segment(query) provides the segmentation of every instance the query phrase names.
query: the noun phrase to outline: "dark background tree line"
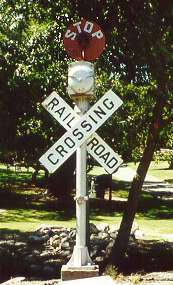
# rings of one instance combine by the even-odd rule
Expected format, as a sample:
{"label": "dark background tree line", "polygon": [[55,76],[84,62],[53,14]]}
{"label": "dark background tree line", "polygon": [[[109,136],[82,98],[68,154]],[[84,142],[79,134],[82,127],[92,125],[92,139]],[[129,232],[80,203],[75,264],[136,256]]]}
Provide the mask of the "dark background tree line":
{"label": "dark background tree line", "polygon": [[[41,108],[41,102],[55,89],[70,105],[72,103],[66,92],[67,82],[67,72],[68,64],[72,59],[68,58],[63,46],[63,36],[66,29],[72,22],[78,21],[82,17],[98,23],[102,28],[105,34],[107,42],[107,47],[100,59],[95,62],[97,81],[96,94],[98,98],[111,88],[117,92],[124,102],[123,107],[105,125],[99,132],[114,149],[120,153],[125,161],[135,161],[140,160],[136,175],[133,180],[127,204],[118,235],[112,254],[112,261],[119,265],[123,259],[128,244],[129,236],[135,214],[137,210],[140,193],[147,171],[155,151],[162,147],[172,148],[173,142],[172,104],[173,94],[173,39],[173,29],[172,25],[173,15],[173,4],[171,0],[161,1],[148,0],[144,1],[135,0],[131,1],[124,0],[66,1],[62,0],[58,1],[39,0],[35,1],[14,0],[0,0],[0,47],[1,51],[0,60],[0,130],[1,134],[0,141],[1,160],[7,159],[11,156],[18,160],[24,160],[31,165],[37,164],[39,156],[65,131]],[[58,193],[68,194],[71,184],[67,182],[67,176],[72,178],[74,169],[74,159],[63,165],[55,175],[59,182],[59,189],[53,190]]]}

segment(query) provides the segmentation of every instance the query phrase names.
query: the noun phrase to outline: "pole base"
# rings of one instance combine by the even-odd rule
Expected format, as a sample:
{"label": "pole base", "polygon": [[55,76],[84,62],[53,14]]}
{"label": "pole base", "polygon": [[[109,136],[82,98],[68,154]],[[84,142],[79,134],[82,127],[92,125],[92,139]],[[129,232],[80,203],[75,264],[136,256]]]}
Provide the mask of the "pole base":
{"label": "pole base", "polygon": [[67,266],[72,267],[76,267],[89,266],[93,264],[93,263],[89,255],[88,248],[87,246],[74,246],[72,255],[68,263],[67,262]]}
{"label": "pole base", "polygon": [[61,280],[63,281],[79,279],[92,277],[96,277],[99,276],[99,267],[96,265],[92,265],[77,267],[70,267],[67,265],[63,265],[61,269]]}

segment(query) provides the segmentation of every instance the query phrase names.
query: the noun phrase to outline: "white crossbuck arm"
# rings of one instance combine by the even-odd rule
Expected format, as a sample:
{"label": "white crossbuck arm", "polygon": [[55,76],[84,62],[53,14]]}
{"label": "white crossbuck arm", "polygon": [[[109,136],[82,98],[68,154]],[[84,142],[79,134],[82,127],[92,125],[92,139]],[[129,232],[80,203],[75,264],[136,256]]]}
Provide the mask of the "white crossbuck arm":
{"label": "white crossbuck arm", "polygon": [[82,143],[88,139],[87,144],[87,149],[90,154],[103,166],[105,170],[111,174],[115,171],[122,162],[122,159],[105,143],[103,139],[94,132],[106,121],[106,119],[114,112],[115,112],[122,103],[122,101],[113,91],[109,90],[95,105],[90,108],[86,114],[81,117],[79,117],[76,113],[56,92],[52,92],[50,96],[44,100],[42,104],[47,111],[68,131],[40,158],[40,162],[47,168],[49,172],[54,172]]}

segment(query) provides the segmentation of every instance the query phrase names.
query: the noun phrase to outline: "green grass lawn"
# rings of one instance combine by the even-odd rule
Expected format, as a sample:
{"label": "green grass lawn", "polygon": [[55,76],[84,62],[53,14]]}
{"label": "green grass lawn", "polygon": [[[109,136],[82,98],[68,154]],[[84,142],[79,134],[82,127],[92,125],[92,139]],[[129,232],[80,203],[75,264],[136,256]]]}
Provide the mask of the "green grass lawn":
{"label": "green grass lawn", "polygon": [[[153,161],[152,161],[149,168],[148,173],[148,174],[153,176],[159,179],[164,180],[168,182],[173,183],[173,169],[169,169],[169,165],[167,161],[162,161],[158,163]],[[136,169],[138,165],[139,164],[129,163],[128,162],[128,166],[133,169],[136,170]]]}
{"label": "green grass lawn", "polygon": [[[42,225],[49,225],[71,227],[75,227],[76,223],[75,218],[65,219],[58,218],[54,212],[41,211],[41,212],[31,210],[25,210],[19,209],[21,210],[7,210],[6,212],[0,213],[1,216],[0,221],[0,230],[5,229],[23,232],[30,232],[35,230]],[[169,235],[166,239],[166,235],[173,234],[173,219],[154,219],[146,218],[145,216],[138,214],[135,221],[139,226],[140,231],[144,233],[143,239],[162,239],[169,240]],[[115,213],[111,215],[90,215],[90,221],[97,225],[97,224],[104,223],[111,225],[116,225],[117,230],[120,224],[122,215]]]}
{"label": "green grass lawn", "polygon": [[[153,239],[158,240],[170,240],[170,238],[172,242],[173,236],[173,220],[171,219],[156,219],[158,220],[152,219],[148,219],[144,217],[140,217],[138,214],[136,220],[139,226],[140,232],[141,230],[144,234],[143,238],[149,240]],[[172,236],[172,237],[170,236],[171,234]]]}
{"label": "green grass lawn", "polygon": [[[28,172],[24,169],[20,172],[15,172],[14,169],[8,170],[2,165],[0,165],[0,229],[17,230],[23,232],[34,231],[42,224],[71,227],[75,227],[76,222],[75,215],[75,204],[73,201],[73,208],[71,212],[69,212],[69,207],[64,208],[64,205],[58,205],[55,199],[48,199],[44,194],[43,196],[44,189],[28,184],[31,179],[32,173],[32,169]],[[161,201],[154,199],[150,194],[142,193],[139,209],[136,218],[140,230],[144,232],[144,238],[147,239],[159,239],[166,238],[162,236],[172,234],[173,224],[173,201]],[[113,207],[108,201],[104,201],[105,204],[99,204],[97,200],[92,199],[90,204],[90,221],[96,224],[101,223],[106,223],[116,225],[118,229],[121,219],[124,205],[123,202],[118,204],[119,209],[117,206],[117,202],[113,203]],[[130,185],[129,183],[121,181],[115,181],[115,187],[113,195],[116,197],[127,198]],[[151,175],[159,175],[169,180],[171,171],[167,174],[168,170],[166,164],[156,164],[152,163],[150,169]],[[94,175],[102,174],[95,170]],[[130,167],[134,168],[134,164],[130,164]]]}

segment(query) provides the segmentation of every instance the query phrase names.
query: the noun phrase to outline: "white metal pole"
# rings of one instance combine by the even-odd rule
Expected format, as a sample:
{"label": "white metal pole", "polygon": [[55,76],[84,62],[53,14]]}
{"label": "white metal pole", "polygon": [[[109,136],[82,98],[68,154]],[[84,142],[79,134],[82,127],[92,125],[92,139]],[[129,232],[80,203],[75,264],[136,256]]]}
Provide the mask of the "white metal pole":
{"label": "white metal pole", "polygon": [[86,185],[86,143],[84,143],[77,149],[76,154],[76,209],[77,225],[76,230],[77,228],[76,235],[76,246],[86,246],[86,204],[87,200]]}
{"label": "white metal pole", "polygon": [[[75,196],[76,202],[76,244],[74,247],[72,257],[69,262],[68,265],[75,267],[87,266],[92,264],[92,261],[89,255],[87,246],[86,245],[86,238],[87,216],[86,218],[87,213],[86,208],[87,210],[87,206],[86,204],[88,199],[86,186],[87,160],[87,144],[85,141],[78,149],[77,147],[76,156],[76,198]],[[80,98],[78,102],[77,101],[78,113],[81,117],[88,109],[89,105],[88,101],[84,98]]]}

